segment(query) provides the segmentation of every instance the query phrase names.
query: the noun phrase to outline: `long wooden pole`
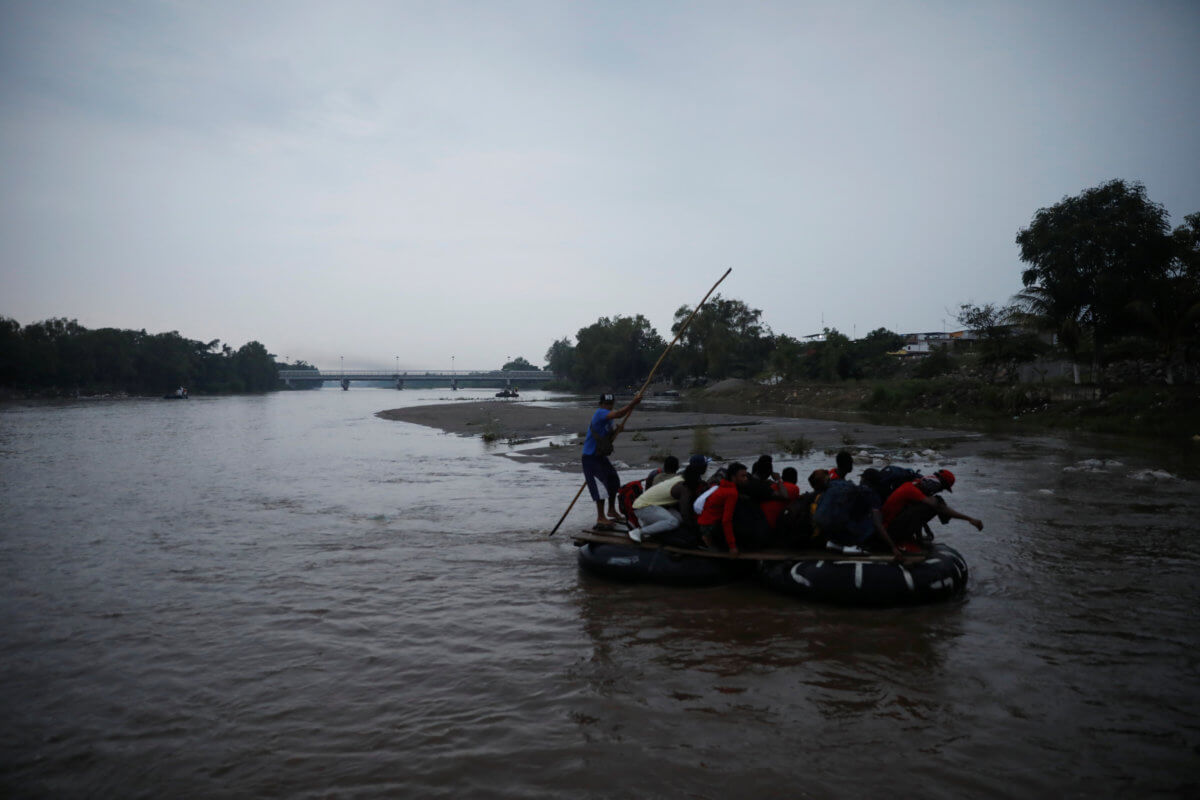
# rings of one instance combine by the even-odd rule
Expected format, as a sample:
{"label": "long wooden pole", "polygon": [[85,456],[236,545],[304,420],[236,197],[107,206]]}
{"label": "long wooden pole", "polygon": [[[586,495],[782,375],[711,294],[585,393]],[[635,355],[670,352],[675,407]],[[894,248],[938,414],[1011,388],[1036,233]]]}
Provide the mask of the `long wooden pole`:
{"label": "long wooden pole", "polygon": [[[691,313],[680,328],[675,337],[659,357],[638,393],[643,393],[652,381],[655,374],[668,352],[673,348],[700,309],[716,289],[731,272],[733,268],[728,268],[725,272],[710,289]],[[553,536],[565,520],[587,485],[585,480],[557,523],[548,535]],[[622,421],[614,433],[614,438],[623,431],[633,410]]]}

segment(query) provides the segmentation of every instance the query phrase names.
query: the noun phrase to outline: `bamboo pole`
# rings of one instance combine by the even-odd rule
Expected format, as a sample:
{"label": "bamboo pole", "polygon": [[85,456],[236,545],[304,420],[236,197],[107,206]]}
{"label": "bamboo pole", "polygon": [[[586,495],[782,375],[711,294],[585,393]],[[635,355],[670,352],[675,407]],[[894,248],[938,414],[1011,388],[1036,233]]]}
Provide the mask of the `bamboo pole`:
{"label": "bamboo pole", "polygon": [[[637,394],[641,395],[648,387],[652,381],[655,374],[668,353],[673,348],[698,312],[716,289],[731,272],[733,268],[728,268],[724,274],[716,281],[682,325],[674,338],[660,356],[652,368],[646,380]],[[586,480],[578,491],[557,523],[548,535],[553,536],[565,520],[586,487]],[[632,412],[631,408],[630,413],[626,415],[614,433],[614,440],[624,429]]]}

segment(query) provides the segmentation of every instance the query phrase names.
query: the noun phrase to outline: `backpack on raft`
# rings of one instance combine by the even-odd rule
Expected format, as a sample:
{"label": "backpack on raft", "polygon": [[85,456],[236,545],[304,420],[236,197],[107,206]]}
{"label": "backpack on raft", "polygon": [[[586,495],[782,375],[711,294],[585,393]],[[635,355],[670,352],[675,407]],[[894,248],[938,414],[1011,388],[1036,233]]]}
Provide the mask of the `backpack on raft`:
{"label": "backpack on raft", "polygon": [[873,526],[870,517],[870,504],[865,494],[866,490],[843,479],[830,482],[817,503],[812,515],[812,524],[824,537],[837,544],[858,544],[870,535]]}
{"label": "backpack on raft", "polygon": [[889,495],[902,485],[922,477],[918,470],[892,465],[888,465],[879,470],[880,500],[886,500]]}
{"label": "backpack on raft", "polygon": [[619,511],[624,516],[626,523],[632,528],[641,526],[634,512],[633,503],[644,491],[641,480],[635,480],[622,485],[617,492],[617,503]]}
{"label": "backpack on raft", "polygon": [[807,493],[789,502],[777,517],[774,540],[776,544],[785,548],[802,548],[810,546],[814,543],[814,536],[811,517],[814,494]]}

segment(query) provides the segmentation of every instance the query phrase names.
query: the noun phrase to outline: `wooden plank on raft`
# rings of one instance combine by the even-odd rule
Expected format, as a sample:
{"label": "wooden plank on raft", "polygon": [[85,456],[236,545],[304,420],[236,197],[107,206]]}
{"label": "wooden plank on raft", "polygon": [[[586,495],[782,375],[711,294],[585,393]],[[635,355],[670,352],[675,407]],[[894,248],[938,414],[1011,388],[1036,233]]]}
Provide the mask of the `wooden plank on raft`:
{"label": "wooden plank on raft", "polygon": [[[777,550],[757,552],[740,551],[736,554],[720,551],[685,548],[653,542],[636,542],[623,535],[585,529],[572,537],[578,543],[587,542],[656,550],[698,557],[734,560],[777,561],[845,561],[871,563],[891,563],[896,560],[889,554],[843,554],[828,550],[784,551]],[[903,564],[919,563],[925,560],[925,554],[910,554],[903,557]]]}

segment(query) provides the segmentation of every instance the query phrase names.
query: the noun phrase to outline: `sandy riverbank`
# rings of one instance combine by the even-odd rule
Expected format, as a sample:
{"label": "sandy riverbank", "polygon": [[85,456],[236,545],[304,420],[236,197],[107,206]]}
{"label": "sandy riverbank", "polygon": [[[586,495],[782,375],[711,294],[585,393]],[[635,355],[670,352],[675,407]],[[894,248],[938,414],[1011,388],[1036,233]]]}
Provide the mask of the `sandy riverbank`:
{"label": "sandy riverbank", "polygon": [[[631,468],[649,468],[671,453],[683,460],[694,451],[698,436],[708,438],[707,454],[722,461],[739,460],[749,464],[762,453],[772,453],[778,466],[796,460],[789,453],[789,444],[803,437],[816,451],[835,451],[841,448],[901,453],[932,448],[944,455],[953,448],[966,449],[979,436],[961,431],[874,425],[858,422],[773,417],[753,414],[712,413],[658,409],[647,404],[637,409],[617,443],[613,460]],[[530,442],[507,454],[513,458],[533,460],[551,467],[573,471],[578,469],[579,450],[592,408],[584,405],[544,407],[509,401],[477,401],[394,409],[378,412],[381,418],[433,427],[456,435],[487,436],[495,441],[499,450],[508,451],[512,443]]]}

